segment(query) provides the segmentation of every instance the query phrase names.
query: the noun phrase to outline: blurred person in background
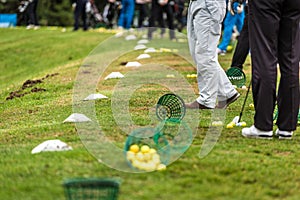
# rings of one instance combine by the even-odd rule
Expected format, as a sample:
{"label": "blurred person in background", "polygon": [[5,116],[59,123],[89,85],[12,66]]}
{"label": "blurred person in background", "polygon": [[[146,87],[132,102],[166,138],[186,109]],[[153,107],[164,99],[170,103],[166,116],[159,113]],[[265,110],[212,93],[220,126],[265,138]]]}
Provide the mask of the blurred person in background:
{"label": "blurred person in background", "polygon": [[138,28],[142,28],[144,26],[144,22],[148,16],[149,12],[148,14],[148,7],[147,9],[148,5],[147,4],[152,1],[150,0],[136,0],[136,9],[138,12]]}
{"label": "blurred person in background", "polygon": [[87,21],[87,16],[86,9],[87,1],[89,0],[72,0],[72,7],[74,11],[74,26],[73,30],[76,31],[79,29],[79,22],[81,16],[83,29],[85,32],[88,28]]}
{"label": "blurred person in background", "polygon": [[32,29],[30,28],[38,29],[39,27],[38,19],[37,14],[37,12],[38,0],[29,0],[29,2],[27,10],[29,18],[28,23],[27,29]]}
{"label": "blurred person in background", "polygon": [[220,43],[218,46],[217,53],[221,55],[225,55],[227,50],[227,48],[230,43],[232,36],[232,34],[235,26],[237,28],[237,32],[240,33],[243,27],[245,14],[244,9],[244,4],[240,4],[237,2],[236,1],[233,5],[233,12],[229,11],[231,10],[231,7],[230,6],[226,6],[229,7],[224,20],[224,28],[222,38]]}
{"label": "blurred person in background", "polygon": [[118,28],[121,29],[130,29],[132,24],[133,16],[134,18],[135,4],[135,0],[122,0],[121,2],[122,6],[120,15],[118,21]]}
{"label": "blurred person in background", "polygon": [[121,8],[122,7],[121,2],[120,0],[108,0],[104,8],[102,16],[103,16],[103,20],[107,26],[109,28],[113,28],[115,24],[115,20],[117,21],[119,17]]}
{"label": "blurred person in background", "polygon": [[164,13],[165,13],[167,17],[167,21],[169,30],[169,34],[170,40],[177,39],[175,38],[174,25],[174,15],[172,6],[173,2],[169,0],[152,0],[151,8],[151,12],[149,22],[148,39],[152,40],[152,33],[156,30],[157,26],[161,28],[161,36],[162,38],[165,32],[165,28]]}

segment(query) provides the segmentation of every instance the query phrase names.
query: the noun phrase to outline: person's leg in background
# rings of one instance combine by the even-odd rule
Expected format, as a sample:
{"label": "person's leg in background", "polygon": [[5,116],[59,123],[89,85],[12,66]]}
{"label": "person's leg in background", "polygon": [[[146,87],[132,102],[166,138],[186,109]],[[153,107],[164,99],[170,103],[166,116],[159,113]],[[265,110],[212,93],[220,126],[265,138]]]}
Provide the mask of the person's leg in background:
{"label": "person's leg in background", "polygon": [[31,24],[37,27],[38,25],[39,27],[37,12],[38,0],[33,0],[31,4],[33,5],[31,5],[30,18],[30,24]]}
{"label": "person's leg in background", "polygon": [[132,22],[134,16],[135,6],[135,0],[128,0],[127,3],[126,9],[125,11],[125,15],[124,28],[127,29],[131,28]]}
{"label": "person's leg in background", "polygon": [[[227,49],[227,46],[230,44],[233,28],[235,26],[238,19],[239,17],[242,22],[243,23],[239,24],[239,28],[243,27],[244,13],[243,11],[242,13],[233,15],[229,12],[227,12],[224,23],[224,29],[221,42],[220,43],[218,46],[218,54],[225,54]],[[242,30],[238,30],[240,31]]]}
{"label": "person's leg in background", "polygon": [[81,7],[82,7],[81,14],[83,25],[83,29],[85,32],[88,28],[87,21],[87,15],[86,10],[87,0],[83,0]]}
{"label": "person's leg in background", "polygon": [[122,8],[120,12],[120,15],[118,19],[118,28],[125,28],[125,17],[126,17],[125,15],[127,7],[127,2],[129,1],[125,0],[123,0],[121,1],[122,7]]}
{"label": "person's leg in background", "polygon": [[27,29],[33,28],[34,24],[34,3],[33,2],[29,3],[29,4],[27,8],[28,16]]}
{"label": "person's leg in background", "polygon": [[152,1],[151,4],[150,16],[149,21],[148,38],[150,40],[152,39],[152,35],[154,31],[155,31],[157,27],[156,26],[156,22],[158,22],[158,19],[161,14],[161,10],[160,5],[156,2],[158,1]]}
{"label": "person's leg in background", "polygon": [[164,12],[165,12],[167,16],[167,20],[169,31],[169,36],[171,40],[175,39],[174,24],[174,14],[171,6],[168,2],[168,4],[164,6]]}
{"label": "person's leg in background", "polygon": [[231,67],[237,67],[241,69],[243,69],[243,66],[247,57],[249,53],[250,48],[249,46],[249,42],[248,23],[248,6],[245,6],[245,16],[242,31],[241,29],[240,35],[238,38],[237,44],[233,55],[232,60]]}
{"label": "person's leg in background", "polygon": [[74,28],[73,30],[75,31],[79,29],[79,19],[81,12],[82,8],[80,8],[80,3],[78,2],[77,1],[76,6],[74,12]]}

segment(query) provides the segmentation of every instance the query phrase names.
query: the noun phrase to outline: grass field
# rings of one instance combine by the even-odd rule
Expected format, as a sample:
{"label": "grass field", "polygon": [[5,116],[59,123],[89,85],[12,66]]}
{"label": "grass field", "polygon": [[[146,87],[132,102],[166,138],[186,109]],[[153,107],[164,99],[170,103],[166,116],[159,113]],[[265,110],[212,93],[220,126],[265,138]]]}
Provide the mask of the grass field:
{"label": "grass field", "polygon": [[[241,136],[241,128],[225,129],[226,123],[230,122],[233,117],[239,114],[245,95],[247,91],[239,89],[242,97],[227,109],[224,128],[217,143],[209,154],[201,160],[198,155],[210,123],[209,112],[199,112],[201,118],[196,135],[190,148],[176,161],[167,167],[167,170],[147,173],[127,173],[110,168],[99,162],[86,148],[81,141],[74,124],[62,123],[73,111],[73,89],[78,71],[84,60],[99,43],[111,37],[113,33],[72,31],[61,32],[61,28],[45,28],[35,31],[22,28],[8,29],[0,29],[0,172],[0,199],[11,200],[65,199],[62,184],[65,179],[77,177],[109,177],[121,180],[119,199],[124,200],[142,199],[147,200],[163,200],[172,199],[185,200],[220,199],[225,200],[300,199],[300,192],[299,129],[295,133],[293,139],[289,141],[280,141],[275,138],[271,141],[246,139]],[[96,90],[108,96],[106,100],[96,101],[97,118],[102,127],[121,148],[124,144],[126,137],[120,131],[112,115],[111,99],[117,80],[99,81]],[[156,97],[166,92],[166,88],[150,85],[138,89],[131,98],[129,103],[133,120],[136,124],[145,125],[149,121],[148,108],[157,101]],[[164,65],[171,66],[183,75],[195,73],[195,69],[173,53],[165,53],[154,55],[151,59]],[[40,143],[50,139],[60,139],[73,147],[73,151],[57,152],[48,152],[32,155],[31,150]],[[130,71],[119,63],[133,59],[142,52],[133,51],[125,54],[110,64],[109,70],[113,71],[117,70],[125,73]],[[250,126],[253,122],[254,110],[247,106],[253,101],[250,93],[242,119]],[[224,69],[228,68],[233,54],[229,53],[218,58]],[[42,82],[21,89],[25,80],[39,80]],[[249,81],[251,67],[248,59],[244,69]],[[196,89],[197,85],[196,79],[188,79],[189,83]],[[13,91],[15,96],[21,96],[6,100]],[[150,61],[140,61],[145,64]]]}

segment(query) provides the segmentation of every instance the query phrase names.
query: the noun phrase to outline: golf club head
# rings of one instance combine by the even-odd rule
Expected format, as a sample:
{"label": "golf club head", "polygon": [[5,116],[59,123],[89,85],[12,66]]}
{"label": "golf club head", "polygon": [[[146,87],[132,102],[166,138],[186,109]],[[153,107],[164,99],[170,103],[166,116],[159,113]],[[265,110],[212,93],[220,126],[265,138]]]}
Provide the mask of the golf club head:
{"label": "golf club head", "polygon": [[236,87],[241,87],[245,85],[246,81],[246,76],[242,70],[242,69],[235,67],[230,67],[226,72],[226,74],[228,78],[232,84],[238,86]]}

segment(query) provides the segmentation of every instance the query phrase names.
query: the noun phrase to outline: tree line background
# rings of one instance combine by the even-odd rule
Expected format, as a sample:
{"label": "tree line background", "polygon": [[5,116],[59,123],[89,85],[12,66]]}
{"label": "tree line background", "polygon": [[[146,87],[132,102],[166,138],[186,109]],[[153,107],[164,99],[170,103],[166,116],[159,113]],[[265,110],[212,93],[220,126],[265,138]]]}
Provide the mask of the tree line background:
{"label": "tree line background", "polygon": [[[74,22],[73,15],[73,13],[71,5],[71,0],[39,0],[38,5],[37,12],[39,20],[40,25],[51,26],[72,26]],[[18,0],[0,0],[0,13],[17,13],[18,17],[18,25],[25,25],[25,21],[21,19],[23,19],[24,15],[23,13],[19,13],[18,9],[19,3],[22,1]],[[100,12],[102,12],[105,5],[107,1],[105,0],[95,0],[95,2]]]}

